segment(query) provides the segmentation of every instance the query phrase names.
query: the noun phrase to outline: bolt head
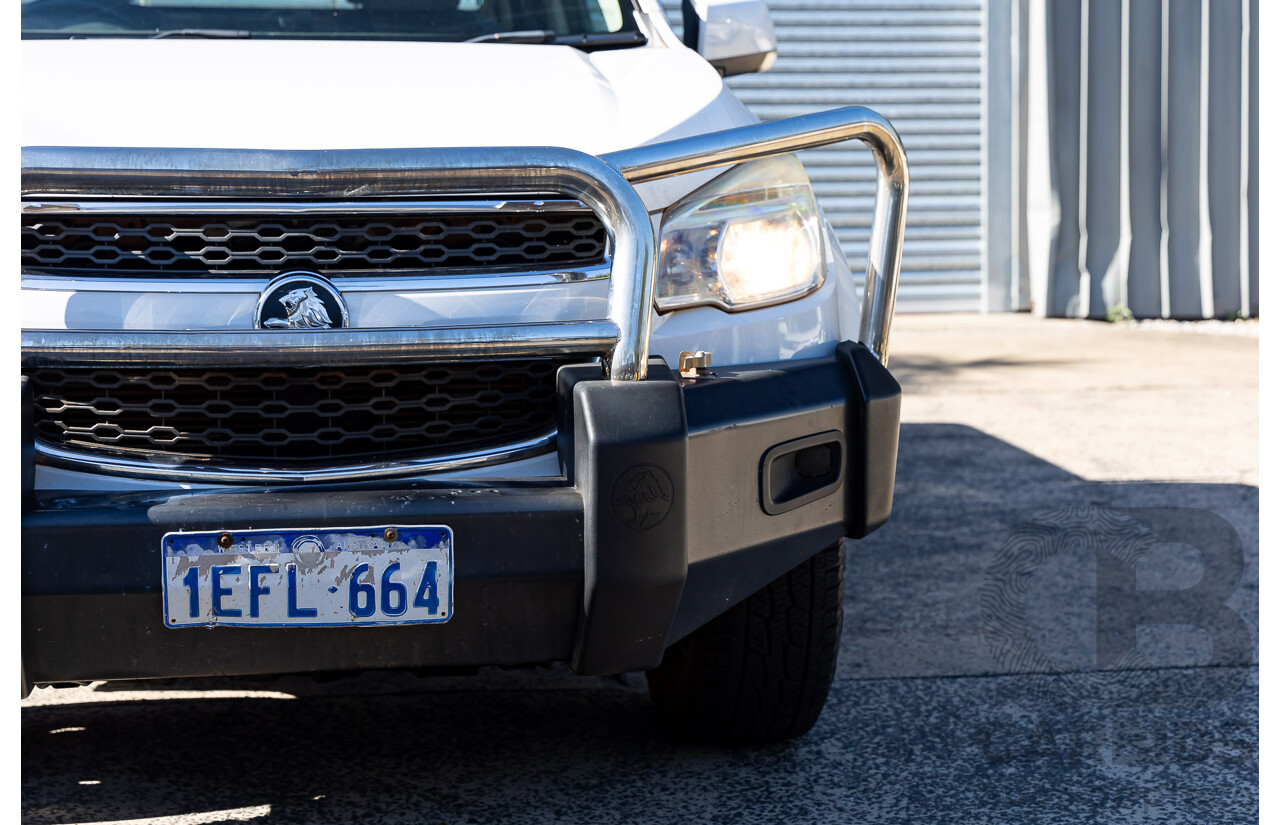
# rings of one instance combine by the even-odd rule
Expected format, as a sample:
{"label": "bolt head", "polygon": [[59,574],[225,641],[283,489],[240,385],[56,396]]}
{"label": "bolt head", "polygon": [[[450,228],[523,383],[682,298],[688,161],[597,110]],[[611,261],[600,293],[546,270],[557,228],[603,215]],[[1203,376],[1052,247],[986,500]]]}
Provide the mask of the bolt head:
{"label": "bolt head", "polygon": [[699,350],[695,351],[682,351],[679,356],[678,363],[678,371],[681,376],[687,378],[696,378],[709,372],[711,364],[711,355],[708,351]]}
{"label": "bolt head", "polygon": [[395,542],[398,538],[398,532],[396,528],[389,527],[384,530],[383,535],[384,540],[388,542]]}
{"label": "bolt head", "polygon": [[217,539],[217,543],[221,548],[226,549],[230,548],[233,543],[233,537],[231,533],[227,532],[222,532]]}

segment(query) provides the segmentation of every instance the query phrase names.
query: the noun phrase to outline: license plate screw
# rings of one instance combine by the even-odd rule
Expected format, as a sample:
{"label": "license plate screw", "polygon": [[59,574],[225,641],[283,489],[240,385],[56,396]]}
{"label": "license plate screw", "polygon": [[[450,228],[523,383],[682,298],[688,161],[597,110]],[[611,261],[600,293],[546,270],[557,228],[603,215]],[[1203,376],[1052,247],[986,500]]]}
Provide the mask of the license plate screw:
{"label": "license plate screw", "polygon": [[396,528],[388,527],[383,531],[383,538],[388,542],[395,542],[398,537],[398,532]]}
{"label": "license plate screw", "polygon": [[219,533],[217,540],[217,543],[221,548],[226,549],[230,548],[233,543],[233,537],[231,533],[227,532]]}

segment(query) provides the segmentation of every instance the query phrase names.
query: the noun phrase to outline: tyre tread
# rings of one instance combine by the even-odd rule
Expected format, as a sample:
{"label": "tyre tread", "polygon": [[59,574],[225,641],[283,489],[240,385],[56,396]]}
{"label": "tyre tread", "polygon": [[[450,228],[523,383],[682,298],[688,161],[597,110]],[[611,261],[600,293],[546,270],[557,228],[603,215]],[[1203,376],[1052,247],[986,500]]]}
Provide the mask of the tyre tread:
{"label": "tyre tread", "polygon": [[809,559],[668,649],[660,666],[647,673],[652,700],[662,716],[681,734],[700,741],[728,744],[755,744],[795,738],[807,732],[815,723],[825,702],[835,670],[843,619],[844,575],[844,546],[842,542]]}

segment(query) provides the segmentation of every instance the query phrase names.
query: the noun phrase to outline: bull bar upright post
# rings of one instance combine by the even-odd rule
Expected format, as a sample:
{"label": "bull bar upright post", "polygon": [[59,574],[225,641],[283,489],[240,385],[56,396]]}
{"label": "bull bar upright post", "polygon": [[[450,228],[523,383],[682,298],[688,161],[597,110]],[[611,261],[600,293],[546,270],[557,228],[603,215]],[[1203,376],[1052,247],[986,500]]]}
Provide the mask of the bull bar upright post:
{"label": "bull bar upright post", "polygon": [[871,149],[877,165],[877,186],[859,334],[859,340],[885,365],[888,357],[888,342],[900,272],[909,181],[907,162],[901,140],[890,123],[876,112],[862,107],[849,107],[679,139],[602,155],[602,159],[619,169],[629,182],[638,183],[775,155],[824,146],[856,138]]}

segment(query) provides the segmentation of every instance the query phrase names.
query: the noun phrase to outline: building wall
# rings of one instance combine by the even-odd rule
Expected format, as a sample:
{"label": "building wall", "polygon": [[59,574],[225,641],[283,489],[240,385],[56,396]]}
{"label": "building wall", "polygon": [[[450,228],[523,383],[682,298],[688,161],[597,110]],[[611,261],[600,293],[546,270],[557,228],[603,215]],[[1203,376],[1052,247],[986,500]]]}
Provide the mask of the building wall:
{"label": "building wall", "polygon": [[1257,207],[1257,0],[1022,0],[1028,16],[1026,159],[1027,245],[1023,262],[1029,272],[1030,309],[1045,316],[1104,317],[1110,309],[1128,308],[1136,317],[1197,318],[1252,316],[1258,313]]}

